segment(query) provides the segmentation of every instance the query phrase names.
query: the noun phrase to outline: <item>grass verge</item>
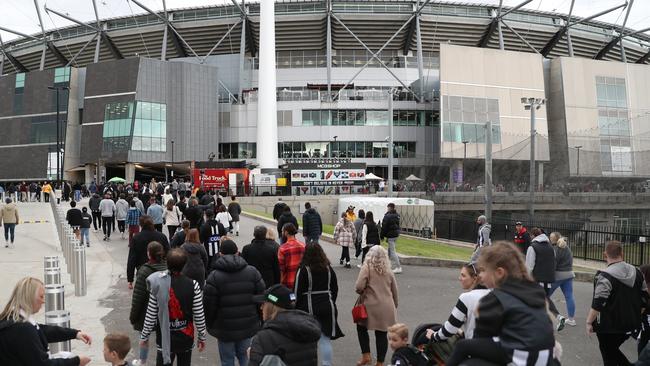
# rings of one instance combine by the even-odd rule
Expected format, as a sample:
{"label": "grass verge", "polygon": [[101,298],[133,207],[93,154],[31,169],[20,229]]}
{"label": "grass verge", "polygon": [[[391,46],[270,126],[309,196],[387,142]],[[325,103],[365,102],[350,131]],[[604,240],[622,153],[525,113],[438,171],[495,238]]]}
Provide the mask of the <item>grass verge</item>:
{"label": "grass verge", "polygon": [[[442,259],[459,260],[468,260],[473,252],[471,248],[460,247],[407,237],[400,237],[397,241],[397,251],[401,254],[411,256],[418,256]],[[264,217],[269,219],[273,219],[271,214],[255,210],[247,209],[246,212]],[[324,233],[333,235],[334,225],[323,225],[323,229]],[[302,225],[302,220],[297,217],[299,225]]]}

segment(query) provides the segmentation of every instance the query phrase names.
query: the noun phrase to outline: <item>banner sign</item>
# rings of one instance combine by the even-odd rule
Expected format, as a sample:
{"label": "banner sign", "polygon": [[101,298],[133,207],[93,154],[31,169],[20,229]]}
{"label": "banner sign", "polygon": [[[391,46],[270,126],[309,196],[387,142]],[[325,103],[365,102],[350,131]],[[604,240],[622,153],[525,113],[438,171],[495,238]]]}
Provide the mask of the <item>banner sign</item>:
{"label": "banner sign", "polygon": [[291,169],[291,182],[292,186],[338,186],[361,185],[365,185],[365,169]]}

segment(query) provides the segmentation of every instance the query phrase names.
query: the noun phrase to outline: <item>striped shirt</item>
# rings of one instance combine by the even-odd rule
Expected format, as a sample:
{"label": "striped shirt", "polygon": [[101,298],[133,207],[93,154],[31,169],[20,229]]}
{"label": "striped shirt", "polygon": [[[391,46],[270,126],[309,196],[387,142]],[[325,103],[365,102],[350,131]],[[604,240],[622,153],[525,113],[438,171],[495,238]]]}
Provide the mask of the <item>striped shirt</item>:
{"label": "striped shirt", "polygon": [[[198,333],[198,340],[203,342],[206,338],[206,326],[203,302],[203,293],[199,283],[193,280],[194,292],[192,309],[193,315],[193,321]],[[154,328],[158,320],[158,312],[159,308],[156,296],[150,293],[144,324],[140,339],[146,341],[154,329]],[[169,322],[173,321],[171,318]]]}
{"label": "striped shirt", "polygon": [[458,333],[459,329],[464,325],[465,339],[472,339],[475,326],[476,309],[481,298],[491,291],[487,289],[475,289],[461,294],[447,321],[444,324],[433,336],[436,341],[445,340]]}

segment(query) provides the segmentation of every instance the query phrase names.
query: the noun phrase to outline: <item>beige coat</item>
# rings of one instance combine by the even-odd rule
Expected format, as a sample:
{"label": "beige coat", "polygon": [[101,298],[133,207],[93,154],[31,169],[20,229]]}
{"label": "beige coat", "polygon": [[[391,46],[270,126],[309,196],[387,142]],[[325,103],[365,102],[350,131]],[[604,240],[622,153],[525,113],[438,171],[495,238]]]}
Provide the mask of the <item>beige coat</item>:
{"label": "beige coat", "polygon": [[0,224],[6,223],[7,224],[18,224],[19,220],[18,211],[16,205],[12,203],[4,205],[4,206],[0,212]]}
{"label": "beige coat", "polygon": [[368,314],[367,329],[372,330],[387,331],[388,327],[396,323],[396,309],[398,305],[398,292],[396,280],[393,273],[390,270],[382,275],[370,268],[368,264],[364,264],[361,269],[355,285],[357,294],[364,294],[363,304],[364,302]]}

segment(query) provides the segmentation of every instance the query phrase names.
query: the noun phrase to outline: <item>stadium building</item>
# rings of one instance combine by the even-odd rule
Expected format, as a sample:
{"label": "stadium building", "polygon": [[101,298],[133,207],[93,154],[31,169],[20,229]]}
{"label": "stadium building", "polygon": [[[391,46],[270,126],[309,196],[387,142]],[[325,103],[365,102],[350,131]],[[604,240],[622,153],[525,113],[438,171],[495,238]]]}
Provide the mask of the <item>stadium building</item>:
{"label": "stadium building", "polygon": [[[570,179],[650,178],[650,37],[645,32],[596,21],[603,12],[587,18],[520,8],[433,1],[289,0],[266,4],[233,0],[232,4],[154,12],[143,6],[139,15],[80,23],[59,9],[46,9],[50,16],[69,19],[76,25],[21,37],[0,45],[0,119],[4,127],[0,139],[0,181],[54,179],[60,164],[67,179],[85,181],[116,175],[130,179],[164,172],[171,164],[178,170],[187,170],[193,160],[243,161],[250,167],[274,168],[290,159],[331,157],[366,163],[367,171],[386,178],[390,136],[394,142],[394,177],[399,180],[413,174],[426,180],[461,182],[482,179],[486,140],[491,138],[495,183],[527,181],[531,149],[531,101],[535,117],[535,156],[539,183]],[[63,159],[57,163],[57,145]]]}

